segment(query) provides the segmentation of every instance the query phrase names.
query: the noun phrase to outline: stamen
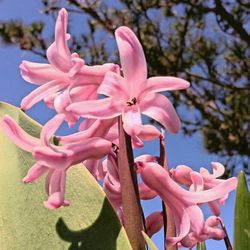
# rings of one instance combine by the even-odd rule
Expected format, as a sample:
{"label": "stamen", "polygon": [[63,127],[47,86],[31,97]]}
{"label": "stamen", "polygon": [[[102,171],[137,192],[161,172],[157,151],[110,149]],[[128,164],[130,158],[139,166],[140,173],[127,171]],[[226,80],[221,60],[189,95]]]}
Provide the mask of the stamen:
{"label": "stamen", "polygon": [[137,103],[137,99],[134,97],[130,100],[132,101],[128,101],[126,102],[128,106],[131,106],[136,104]]}

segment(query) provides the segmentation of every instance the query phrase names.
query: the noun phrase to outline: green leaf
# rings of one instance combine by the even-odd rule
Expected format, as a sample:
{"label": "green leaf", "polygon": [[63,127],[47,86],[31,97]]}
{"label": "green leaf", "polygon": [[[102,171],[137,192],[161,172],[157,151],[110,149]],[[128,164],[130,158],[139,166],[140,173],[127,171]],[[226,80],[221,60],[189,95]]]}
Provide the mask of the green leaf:
{"label": "green leaf", "polygon": [[238,180],[238,184],[236,194],[235,214],[234,223],[234,250],[250,249],[250,195],[248,189],[246,180],[245,175],[242,171],[239,175]]}
{"label": "green leaf", "polygon": [[196,250],[206,250],[206,247],[205,242],[200,242],[202,243],[197,243],[196,248]]}
{"label": "green leaf", "polygon": [[[51,249],[55,250],[70,249],[82,249],[87,250],[100,249],[105,250],[126,249],[132,249],[125,232],[112,208],[98,184],[85,168],[81,166],[75,166],[68,171],[67,181],[66,196],[71,202],[71,206],[52,211],[48,210],[43,207],[43,202],[46,198],[44,187],[44,178],[35,184],[25,185],[21,181],[33,163],[32,156],[28,153],[21,150],[17,147],[8,139],[0,128],[0,238],[0,245],[1,250]],[[0,103],[0,120],[5,113],[11,115],[26,131],[34,136],[39,136],[41,126],[32,120],[16,107],[4,103]]]}
{"label": "green leaf", "polygon": [[158,250],[158,249],[154,243],[151,239],[146,233],[142,231],[142,236],[143,234],[144,239],[146,242],[150,250]]}

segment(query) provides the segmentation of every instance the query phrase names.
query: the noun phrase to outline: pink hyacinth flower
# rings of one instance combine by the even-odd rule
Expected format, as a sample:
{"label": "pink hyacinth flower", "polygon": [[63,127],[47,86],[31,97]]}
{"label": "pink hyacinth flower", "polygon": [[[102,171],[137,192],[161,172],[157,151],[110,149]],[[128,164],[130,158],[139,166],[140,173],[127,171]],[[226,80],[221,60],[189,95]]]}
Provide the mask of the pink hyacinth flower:
{"label": "pink hyacinth flower", "polygon": [[177,233],[177,237],[168,237],[167,240],[168,244],[174,245],[181,241],[191,233],[193,233],[193,235],[198,241],[203,234],[204,228],[205,223],[202,211],[197,204],[209,202],[220,199],[236,188],[237,184],[237,179],[233,177],[208,190],[197,192],[191,192],[184,189],[180,186],[171,178],[166,170],[156,163],[145,163],[141,169],[141,175],[142,179],[148,187],[154,190],[162,199],[168,206],[171,210],[173,214],[175,222]]}
{"label": "pink hyacinth flower", "polygon": [[[211,162],[211,163],[213,170],[213,174],[210,174],[207,169],[203,168],[201,168],[199,173],[195,171],[194,171],[189,167],[184,165],[180,165],[175,168],[170,170],[173,179],[179,183],[186,186],[187,187],[192,191],[198,192],[203,190],[207,190],[212,188],[215,187],[221,183],[225,182],[227,180],[221,179],[216,179],[219,177],[223,175],[225,171],[225,168],[221,163],[217,162]],[[215,216],[219,216],[220,214],[220,205],[224,204],[228,196],[229,195],[225,195],[225,196],[218,200],[212,201],[207,203]]]}
{"label": "pink hyacinth flower", "polygon": [[[109,63],[102,65],[88,66],[83,59],[81,59],[77,53],[71,53],[66,42],[71,36],[67,33],[68,15],[66,9],[61,9],[58,14],[55,29],[55,41],[50,46],[47,51],[47,57],[50,64],[42,63],[36,63],[27,61],[23,61],[20,66],[21,76],[27,81],[34,84],[41,85],[33,91],[22,100],[21,107],[24,110],[30,109],[33,105],[42,100],[50,98],[50,107],[54,107],[54,100],[64,89],[85,85],[95,85],[94,90],[96,91],[103,79],[106,72],[109,71],[117,71],[119,67],[115,64]],[[71,126],[75,118],[69,117],[69,122]],[[55,106],[58,113],[58,102]],[[65,102],[62,107],[59,109],[64,110]],[[62,95],[59,99],[63,99]],[[58,101],[62,103],[62,100]]]}
{"label": "pink hyacinth flower", "polygon": [[105,119],[113,118],[122,115],[124,130],[131,136],[138,140],[138,145],[141,146],[142,144],[141,140],[152,139],[160,136],[160,132],[152,125],[142,125],[141,113],[148,116],[159,122],[172,133],[176,133],[180,127],[180,122],[175,110],[168,98],[157,92],[184,89],[189,87],[189,83],[182,79],[174,77],[152,77],[147,79],[147,66],[143,50],[141,45],[135,34],[127,27],[123,26],[116,30],[115,35],[118,46],[122,68],[123,76],[115,72],[107,72],[103,81],[98,89],[98,93],[107,96],[107,98],[101,99],[95,101],[91,100],[72,104],[67,109],[86,118]]}
{"label": "pink hyacinth flower", "polygon": [[44,204],[46,208],[53,209],[69,205],[68,201],[64,199],[66,176],[66,172],[68,168],[87,159],[97,159],[101,158],[110,152],[112,145],[109,141],[96,137],[88,138],[83,141],[72,143],[66,143],[62,146],[51,145],[50,142],[51,137],[62,123],[65,117],[63,114],[59,114],[47,123],[43,128],[41,132],[41,139],[36,138],[28,134],[10,117],[6,115],[3,119],[1,124],[8,137],[19,147],[26,151],[31,152],[36,161],[36,162],[30,169],[27,174],[23,179],[24,183],[29,183],[35,181],[42,175],[46,173],[47,175],[45,186],[46,191],[48,195],[48,200]]}

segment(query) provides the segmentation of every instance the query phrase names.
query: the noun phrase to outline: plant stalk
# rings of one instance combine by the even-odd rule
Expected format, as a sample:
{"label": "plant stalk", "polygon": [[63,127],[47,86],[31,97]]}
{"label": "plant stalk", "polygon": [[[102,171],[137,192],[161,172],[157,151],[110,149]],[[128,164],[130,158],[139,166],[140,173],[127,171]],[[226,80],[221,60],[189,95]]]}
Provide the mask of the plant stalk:
{"label": "plant stalk", "polygon": [[[167,246],[166,241],[166,237],[171,236],[171,237],[175,237],[176,235],[176,231],[175,227],[174,220],[171,210],[168,206],[167,204],[162,201],[163,218],[164,230],[164,245],[166,250],[177,250],[177,246]],[[164,168],[168,170],[168,164],[166,154],[166,149],[164,139],[164,132],[162,132],[162,134],[160,138],[160,153],[159,164]]]}
{"label": "plant stalk", "polygon": [[138,187],[137,176],[134,166],[134,160],[133,153],[130,136],[126,134],[123,128],[121,115],[118,120],[119,140],[118,165],[121,188],[122,203],[124,216],[124,227],[126,231],[131,244],[133,250],[140,250],[145,249],[145,242],[141,232],[144,230],[143,222],[144,220],[140,202]]}

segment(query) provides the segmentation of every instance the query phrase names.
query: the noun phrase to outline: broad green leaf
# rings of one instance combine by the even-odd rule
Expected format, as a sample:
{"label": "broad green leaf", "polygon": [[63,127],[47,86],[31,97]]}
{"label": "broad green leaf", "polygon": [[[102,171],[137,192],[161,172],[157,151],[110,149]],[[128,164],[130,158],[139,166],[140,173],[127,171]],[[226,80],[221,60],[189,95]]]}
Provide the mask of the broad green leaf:
{"label": "broad green leaf", "polygon": [[[21,180],[26,174],[33,162],[33,160],[30,154],[19,149],[8,139],[0,128],[0,250],[46,250],[81,249],[88,250],[99,249],[103,250],[128,249],[132,249],[125,232],[101,189],[89,172],[81,166],[76,166],[69,169],[67,179],[66,197],[71,203],[70,207],[61,208],[57,210],[51,211],[43,207],[43,202],[46,198],[44,187],[44,178],[36,183],[27,185],[23,184]],[[34,136],[38,136],[41,129],[41,126],[32,120],[16,107],[4,103],[0,103],[0,120],[5,113],[11,115],[26,131]]]}
{"label": "broad green leaf", "polygon": [[203,243],[197,243],[196,248],[196,250],[206,250],[206,247],[205,242],[201,242]]}
{"label": "broad green leaf", "polygon": [[142,231],[142,236],[143,234],[144,239],[146,242],[149,248],[149,250],[158,250],[158,249],[154,243],[151,239],[146,233]]}
{"label": "broad green leaf", "polygon": [[234,223],[234,250],[237,250],[250,249],[250,197],[245,176],[243,172],[242,171],[239,175],[238,180],[238,184],[236,194],[235,214]]}

